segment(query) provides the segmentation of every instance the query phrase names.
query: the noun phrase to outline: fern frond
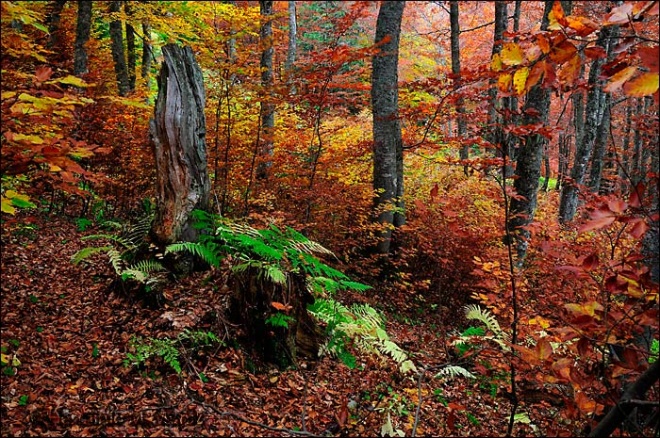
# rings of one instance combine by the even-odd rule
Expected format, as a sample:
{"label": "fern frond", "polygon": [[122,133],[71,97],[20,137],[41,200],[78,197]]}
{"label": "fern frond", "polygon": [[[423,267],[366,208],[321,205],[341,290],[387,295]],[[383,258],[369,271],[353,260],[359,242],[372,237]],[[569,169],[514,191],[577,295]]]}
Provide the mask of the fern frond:
{"label": "fern frond", "polygon": [[140,270],[132,269],[129,268],[122,271],[120,275],[124,281],[129,279],[133,279],[141,283],[145,283],[147,281],[148,275],[144,272]]}
{"label": "fern frond", "polygon": [[435,376],[435,378],[445,377],[449,377],[451,379],[458,377],[456,376],[461,376],[469,378],[477,378],[466,369],[462,367],[453,365],[448,365],[441,369]]}
{"label": "fern frond", "polygon": [[77,252],[73,255],[71,259],[72,263],[76,265],[87,258],[93,255],[101,252],[105,252],[113,248],[112,246],[103,246],[101,247],[87,247]]}
{"label": "fern frond", "polygon": [[137,249],[135,245],[128,240],[121,236],[114,235],[110,234],[97,234],[93,235],[90,235],[82,237],[81,240],[91,240],[106,239],[110,241],[114,242],[120,245],[125,248],[125,250],[131,251]]}
{"label": "fern frond", "polygon": [[129,270],[133,270],[142,272],[146,274],[153,272],[166,271],[165,267],[160,263],[154,260],[147,259],[136,263],[128,268]]}
{"label": "fern frond", "polygon": [[501,328],[494,315],[487,309],[483,309],[477,305],[469,305],[465,307],[466,318],[469,319],[477,320],[483,323],[489,330],[495,334],[496,338],[502,339],[506,339],[508,336]]}
{"label": "fern frond", "polygon": [[193,254],[212,266],[217,267],[220,265],[221,259],[216,253],[211,245],[211,243],[205,244],[190,242],[179,242],[167,246],[164,254],[182,252],[188,252]]}
{"label": "fern frond", "polygon": [[116,249],[112,248],[107,251],[110,262],[114,269],[117,275],[122,275],[124,268],[124,262],[120,253]]}

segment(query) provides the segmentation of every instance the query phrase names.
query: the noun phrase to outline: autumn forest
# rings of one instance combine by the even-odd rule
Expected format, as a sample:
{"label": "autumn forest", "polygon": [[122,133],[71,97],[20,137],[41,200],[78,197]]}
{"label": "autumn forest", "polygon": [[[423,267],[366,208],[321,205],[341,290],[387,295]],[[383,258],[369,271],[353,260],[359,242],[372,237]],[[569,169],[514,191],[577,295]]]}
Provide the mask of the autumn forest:
{"label": "autumn forest", "polygon": [[659,1],[75,1],[1,1],[1,357],[1,436],[656,436],[660,433],[659,288]]}

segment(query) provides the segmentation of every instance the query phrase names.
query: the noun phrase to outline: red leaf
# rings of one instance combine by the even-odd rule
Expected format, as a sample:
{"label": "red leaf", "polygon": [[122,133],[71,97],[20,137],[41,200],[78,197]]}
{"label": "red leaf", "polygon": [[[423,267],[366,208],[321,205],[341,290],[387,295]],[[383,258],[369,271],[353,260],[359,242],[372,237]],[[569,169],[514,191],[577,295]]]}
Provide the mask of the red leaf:
{"label": "red leaf", "polygon": [[648,231],[649,227],[646,222],[642,219],[640,217],[640,220],[629,230],[629,234],[636,238],[637,239],[641,239],[644,234]]}
{"label": "red leaf", "polygon": [[595,268],[599,265],[599,262],[597,254],[593,253],[592,253],[583,260],[582,265],[583,269],[588,270],[586,271],[591,270]]}
{"label": "red leaf", "polygon": [[640,208],[642,204],[641,203],[641,197],[645,191],[645,185],[643,182],[639,182],[636,187],[632,189],[629,198],[628,202],[630,206],[636,208]]}
{"label": "red leaf", "polygon": [[35,71],[35,75],[36,79],[40,82],[44,82],[50,78],[53,72],[51,68],[46,66],[39,66]]}
{"label": "red leaf", "polygon": [[[603,205],[598,209],[591,213],[591,221],[584,224],[579,228],[579,232],[584,232],[596,229],[604,228],[612,224],[616,218],[611,207],[608,202],[608,205]],[[618,208],[616,205],[613,207]]]}
{"label": "red leaf", "polygon": [[625,211],[627,209],[628,205],[625,201],[619,198],[614,198],[616,199],[611,199],[607,201],[607,204],[610,210],[611,211],[615,213],[621,213]]}
{"label": "red leaf", "polygon": [[433,200],[438,196],[439,190],[437,182],[432,189],[431,188],[430,195],[431,199]]}

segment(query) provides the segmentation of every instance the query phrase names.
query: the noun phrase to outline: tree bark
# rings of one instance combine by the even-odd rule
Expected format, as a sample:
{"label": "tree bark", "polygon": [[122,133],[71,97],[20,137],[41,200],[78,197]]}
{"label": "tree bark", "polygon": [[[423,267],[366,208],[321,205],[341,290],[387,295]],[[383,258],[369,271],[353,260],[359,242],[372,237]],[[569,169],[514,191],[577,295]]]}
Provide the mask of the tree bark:
{"label": "tree bark", "polygon": [[597,129],[596,135],[594,143],[594,148],[589,177],[589,188],[593,193],[597,193],[600,191],[603,173],[604,163],[607,147],[609,137],[611,109],[611,96],[608,92],[605,97],[603,116],[601,121]]}
{"label": "tree bark", "polygon": [[269,170],[272,165],[273,145],[273,139],[275,120],[275,106],[272,101],[273,73],[273,58],[274,54],[273,43],[272,21],[273,9],[273,1],[269,1],[259,0],[260,12],[263,20],[260,31],[260,39],[262,49],[260,67],[261,65],[261,84],[263,88],[263,97],[261,103],[261,128],[262,132],[259,138],[260,142],[259,149],[260,161],[257,167],[256,175],[258,179],[266,179],[269,175]]}
{"label": "tree bark", "polygon": [[[530,224],[533,220],[537,202],[537,197],[543,152],[546,141],[544,137],[537,133],[532,133],[524,138],[519,148],[515,173],[514,187],[516,192],[520,197],[511,199],[511,216],[508,225],[510,232],[514,236],[517,255],[517,266],[522,265],[528,249],[530,233],[526,226]],[[524,107],[522,124],[526,125],[547,124],[550,103],[550,96],[548,90],[544,89],[540,83],[529,89]],[[549,15],[554,1],[546,1],[541,30],[547,30],[549,23]]]}
{"label": "tree bark", "polygon": [[[109,30],[111,41],[111,49],[119,95],[124,96],[129,95],[130,87],[125,54],[123,44],[123,37],[122,24],[120,20],[113,19],[109,25]],[[121,5],[121,1],[111,1],[110,4],[109,9],[111,13],[116,13],[120,12]]]}
{"label": "tree bark", "polygon": [[88,73],[88,55],[85,45],[89,40],[91,27],[92,1],[77,0],[78,11],[76,33],[76,37],[74,45],[74,75],[79,76]]}
{"label": "tree bark", "polygon": [[296,2],[290,0],[288,3],[288,17],[289,25],[288,34],[289,38],[287,52],[287,56],[285,64],[285,68],[287,75],[290,74],[294,66],[297,50],[297,30],[296,7]]}
{"label": "tree bark", "polygon": [[[583,185],[593,150],[598,128],[602,120],[605,107],[605,93],[602,89],[603,81],[599,78],[604,59],[595,59],[590,68],[588,84],[591,88],[587,94],[586,111],[586,117],[583,134],[579,135],[581,141],[577,142],[573,166],[571,170],[571,181],[563,186],[560,199],[559,219],[562,224],[572,221],[577,211],[579,187]],[[604,48],[609,54],[613,45],[613,38],[616,34],[617,26],[603,27],[596,44]]]}
{"label": "tree bark", "polygon": [[[136,86],[136,67],[137,63],[136,46],[136,34],[134,28],[130,23],[126,22],[125,25],[127,55],[127,73],[130,93],[134,91]],[[125,9],[126,13],[129,14],[130,10],[127,3]]]}
{"label": "tree bark", "polygon": [[150,86],[150,74],[152,62],[153,54],[153,49],[151,43],[151,27],[148,22],[143,22],[142,25],[142,58],[141,77],[144,81],[148,89]]}
{"label": "tree bark", "polygon": [[61,14],[66,3],[66,0],[55,0],[48,3],[48,10],[46,18],[46,21],[48,25],[49,37],[47,44],[48,49],[56,48],[59,44],[59,38],[61,30],[60,28]]}
{"label": "tree bark", "polygon": [[156,164],[157,212],[151,232],[159,243],[170,243],[178,241],[194,241],[197,234],[191,223],[190,213],[195,209],[207,210],[209,201],[210,183],[207,168],[205,134],[205,95],[202,72],[194,57],[190,47],[182,48],[173,44],[169,44],[162,48],[164,59],[158,78],[158,95],[156,100],[154,118],[149,122]]}
{"label": "tree bark", "polygon": [[380,225],[379,240],[376,249],[379,254],[389,254],[391,246],[393,228],[401,225],[406,221],[403,212],[403,146],[401,129],[398,112],[398,63],[400,28],[405,2],[401,1],[388,1],[381,4],[377,20],[375,42],[379,47],[379,52],[372,57],[372,84],[371,97],[373,117],[373,158],[374,162],[373,177],[373,186],[375,191],[374,208],[377,215],[377,221]]}
{"label": "tree bark", "polygon": [[[458,1],[450,1],[450,25],[451,55],[451,67],[453,78],[453,88],[455,92],[459,94],[456,99],[457,125],[458,127],[457,136],[460,141],[467,135],[467,126],[464,113],[465,113],[463,98],[460,94],[461,80],[460,47],[460,37],[459,8]],[[468,145],[461,146],[459,158],[466,161],[469,157]],[[467,165],[464,165],[464,172],[467,176]]]}

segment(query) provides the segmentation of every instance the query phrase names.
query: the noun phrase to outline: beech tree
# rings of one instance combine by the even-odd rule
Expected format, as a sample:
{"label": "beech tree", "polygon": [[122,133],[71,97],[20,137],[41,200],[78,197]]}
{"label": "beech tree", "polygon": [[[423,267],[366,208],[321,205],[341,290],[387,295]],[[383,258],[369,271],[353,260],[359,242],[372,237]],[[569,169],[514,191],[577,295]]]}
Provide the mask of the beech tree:
{"label": "beech tree", "polygon": [[91,26],[92,2],[80,0],[77,2],[78,10],[76,36],[74,47],[74,75],[79,76],[88,72],[88,57],[87,50],[85,46],[89,39]]}
{"label": "beech tree", "polygon": [[378,14],[375,41],[380,51],[372,57],[372,82],[371,97],[373,117],[373,160],[374,164],[373,175],[373,185],[375,192],[374,206],[377,214],[377,221],[381,226],[377,251],[382,254],[390,253],[393,229],[405,223],[403,197],[403,145],[401,129],[398,113],[398,60],[401,23],[405,2],[401,1],[388,1],[381,4]]}
{"label": "beech tree", "polygon": [[[507,225],[515,237],[515,242],[519,266],[524,261],[529,243],[530,233],[526,226],[532,222],[536,208],[543,149],[546,141],[544,137],[538,132],[533,132],[522,139],[519,149],[516,164],[514,186],[517,196],[511,199],[511,216]],[[549,91],[540,84],[537,84],[528,91],[523,109],[523,117],[522,124],[526,125],[543,124],[547,122],[550,100]],[[546,1],[541,30],[547,30],[549,23],[549,15],[553,5],[553,1]]]}

